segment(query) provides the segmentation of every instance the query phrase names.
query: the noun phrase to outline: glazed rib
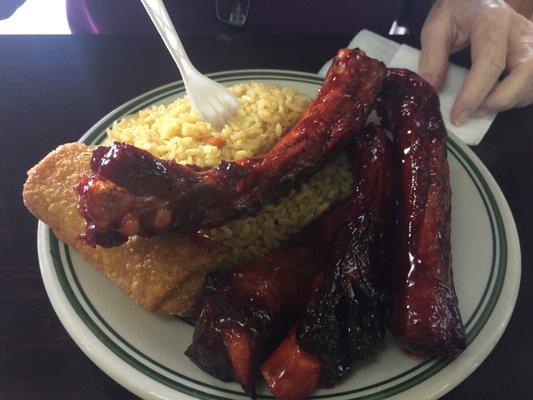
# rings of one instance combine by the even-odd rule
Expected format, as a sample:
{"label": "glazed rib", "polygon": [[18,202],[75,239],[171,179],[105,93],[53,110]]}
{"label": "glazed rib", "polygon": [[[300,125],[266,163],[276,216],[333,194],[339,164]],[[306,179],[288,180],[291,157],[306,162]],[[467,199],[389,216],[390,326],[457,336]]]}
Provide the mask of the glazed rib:
{"label": "glazed rib", "polygon": [[194,363],[206,372],[221,380],[238,382],[248,394],[253,395],[260,365],[268,356],[290,328],[304,304],[309,283],[323,257],[311,247],[304,245],[270,253],[251,263],[228,272],[216,272],[208,275],[201,296],[202,311],[196,325],[192,343],[185,353]]}
{"label": "glazed rib", "polygon": [[276,347],[290,328],[305,305],[310,282],[330,252],[330,248],[339,226],[346,217],[349,204],[348,199],[293,238],[284,248],[271,252],[248,264],[235,268],[230,271],[217,271],[207,276],[201,297],[202,310],[196,325],[192,343],[186,351],[186,355],[203,370],[223,381],[238,381],[246,392],[253,395],[255,383],[259,375],[259,366]]}
{"label": "glazed rib", "polygon": [[442,355],[453,356],[465,349],[465,332],[458,306],[452,275],[450,234],[451,226],[451,195],[446,144],[447,133],[440,113],[439,98],[430,85],[412,71],[401,69],[390,69],[386,78],[378,110],[384,122],[393,132],[399,171],[399,214],[396,255],[398,262],[395,289],[395,299],[390,328],[400,344],[413,353],[420,356]]}
{"label": "glazed rib", "polygon": [[80,179],[78,187],[80,213],[87,221],[85,240],[92,245],[115,246],[125,241],[127,237],[135,235],[148,236],[166,231],[189,232],[219,226],[232,220],[252,215],[264,204],[284,194],[298,182],[312,173],[341,150],[353,135],[364,127],[367,117],[375,105],[385,74],[384,64],[368,57],[360,50],[341,49],[338,53],[317,96],[299,121],[263,156],[222,163],[216,168],[210,169],[183,165],[158,159],[146,152],[128,144],[118,143],[108,147],[99,147],[94,152],[91,165],[93,173]]}
{"label": "glazed rib", "polygon": [[356,164],[356,189],[343,223],[337,233],[332,246],[333,250],[312,283],[310,298],[303,313],[284,341],[260,368],[269,387],[277,399],[294,400],[306,398],[317,386],[331,386],[337,384],[351,372],[355,362],[372,353],[383,338],[388,307],[386,279],[382,275],[390,275],[391,233],[393,227],[395,203],[395,181],[391,145],[381,128],[375,125],[369,125],[368,129],[356,139],[354,159]]}

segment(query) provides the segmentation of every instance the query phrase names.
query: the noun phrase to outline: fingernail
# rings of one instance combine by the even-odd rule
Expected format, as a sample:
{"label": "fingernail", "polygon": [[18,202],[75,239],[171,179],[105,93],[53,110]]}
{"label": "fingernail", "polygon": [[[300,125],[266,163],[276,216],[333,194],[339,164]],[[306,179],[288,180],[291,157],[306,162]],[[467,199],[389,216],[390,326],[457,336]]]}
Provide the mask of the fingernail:
{"label": "fingernail", "polygon": [[470,111],[466,109],[464,110],[462,110],[454,120],[455,121],[453,121],[456,126],[461,126],[465,124],[469,119],[470,115]]}

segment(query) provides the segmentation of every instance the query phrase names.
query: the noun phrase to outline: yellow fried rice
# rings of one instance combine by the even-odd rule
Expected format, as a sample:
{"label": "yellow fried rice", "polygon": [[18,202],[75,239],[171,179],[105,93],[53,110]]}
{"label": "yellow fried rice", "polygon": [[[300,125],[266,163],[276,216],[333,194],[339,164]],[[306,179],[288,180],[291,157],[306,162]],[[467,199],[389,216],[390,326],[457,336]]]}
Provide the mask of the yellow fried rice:
{"label": "yellow fried rice", "polygon": [[[217,130],[193,111],[187,97],[180,98],[165,106],[161,105],[145,109],[114,123],[107,133],[109,140],[126,142],[146,150],[160,158],[186,164],[214,167],[222,160],[230,160],[262,154],[279,139],[285,131],[297,122],[309,103],[308,98],[294,90],[268,84],[252,82],[233,86],[229,89],[237,96],[240,106],[237,112],[221,130]],[[232,222],[224,226],[202,232],[217,242],[231,249],[227,262],[233,264],[250,260],[267,251],[277,247],[295,233],[322,214],[332,205],[348,195],[354,182],[346,156],[341,156],[326,165],[306,181],[296,187],[284,197],[272,204],[265,205],[256,215]]]}

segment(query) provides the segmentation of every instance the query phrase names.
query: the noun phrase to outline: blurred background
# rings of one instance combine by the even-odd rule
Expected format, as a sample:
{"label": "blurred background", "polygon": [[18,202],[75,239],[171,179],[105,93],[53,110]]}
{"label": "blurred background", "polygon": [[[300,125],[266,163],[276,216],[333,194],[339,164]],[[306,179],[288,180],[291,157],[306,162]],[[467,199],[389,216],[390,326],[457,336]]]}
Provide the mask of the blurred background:
{"label": "blurred background", "polygon": [[[320,0],[292,0],[288,2],[281,0],[252,1],[248,0],[168,0],[164,2],[176,26],[181,34],[202,34],[233,33],[240,30],[250,33],[308,34],[319,33],[333,34],[354,33],[360,21],[364,23],[367,27],[381,33],[389,33],[388,29],[392,28],[395,33],[405,33],[405,29],[397,24],[391,25],[407,1],[369,0],[335,0],[335,6],[345,10],[352,8],[357,11],[355,21],[353,15],[339,18],[339,12],[332,18],[327,16],[333,14],[331,3]],[[139,1],[130,0],[3,0],[0,3],[0,34],[64,34],[151,33],[155,32]],[[372,16],[364,13],[373,6],[383,8],[383,18],[391,20],[385,32],[382,21],[372,21]],[[411,3],[420,3],[420,12],[422,17],[427,13],[431,1],[415,1]],[[306,4],[311,4],[315,12],[310,14]],[[306,9],[306,18],[302,18],[301,9]]]}
{"label": "blurred background", "polygon": [[[169,0],[164,1],[179,32],[185,34],[196,34],[231,33],[238,29],[251,33],[288,34],[352,34],[357,32],[357,25],[363,24],[366,28],[382,34],[415,34],[419,31],[424,18],[433,2],[426,0],[409,0],[399,1],[377,0],[336,0],[332,2],[320,0],[263,0],[259,1],[245,0]],[[155,33],[139,1],[133,0],[1,0],[0,5],[0,34],[79,34],[134,33]],[[508,0],[510,4],[523,15],[531,17],[533,13],[533,2],[529,0]],[[332,7],[344,10],[353,8],[354,13],[347,13],[344,22],[338,13],[332,19]],[[365,10],[377,8],[383,11],[378,22],[371,14],[365,15]],[[302,18],[302,9],[306,9],[306,17]]]}

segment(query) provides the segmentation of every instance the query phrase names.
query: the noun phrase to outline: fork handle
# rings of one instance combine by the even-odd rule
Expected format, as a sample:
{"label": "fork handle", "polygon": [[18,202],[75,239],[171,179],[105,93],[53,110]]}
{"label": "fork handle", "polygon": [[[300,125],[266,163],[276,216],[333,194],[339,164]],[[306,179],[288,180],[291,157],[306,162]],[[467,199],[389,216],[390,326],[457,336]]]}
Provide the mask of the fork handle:
{"label": "fork handle", "polygon": [[177,66],[181,74],[184,81],[187,79],[187,70],[195,70],[188,57],[176,31],[170,18],[167,10],[162,0],[140,0],[156,28]]}

